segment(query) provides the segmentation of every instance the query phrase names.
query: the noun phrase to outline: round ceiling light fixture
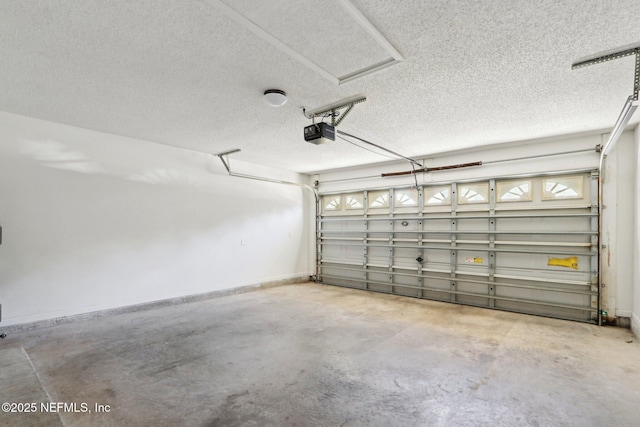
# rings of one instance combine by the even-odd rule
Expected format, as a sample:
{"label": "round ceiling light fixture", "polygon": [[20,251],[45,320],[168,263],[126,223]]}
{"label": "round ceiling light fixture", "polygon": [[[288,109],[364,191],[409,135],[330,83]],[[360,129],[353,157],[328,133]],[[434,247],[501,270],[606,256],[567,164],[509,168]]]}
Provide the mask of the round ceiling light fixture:
{"label": "round ceiling light fixture", "polygon": [[264,99],[267,104],[273,107],[279,107],[285,104],[287,100],[287,97],[285,92],[281,90],[273,89],[269,89],[264,92]]}

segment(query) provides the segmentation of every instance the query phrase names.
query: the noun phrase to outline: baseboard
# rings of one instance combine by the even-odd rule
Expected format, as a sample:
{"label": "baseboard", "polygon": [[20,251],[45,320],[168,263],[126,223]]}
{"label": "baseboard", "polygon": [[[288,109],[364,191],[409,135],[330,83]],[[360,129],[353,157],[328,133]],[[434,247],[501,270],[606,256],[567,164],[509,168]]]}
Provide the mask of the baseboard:
{"label": "baseboard", "polygon": [[637,314],[633,313],[632,312],[631,319],[631,329],[638,339],[640,339],[640,318]]}
{"label": "baseboard", "polygon": [[285,285],[305,282],[309,281],[309,275],[301,275],[283,279],[263,282],[231,288],[155,301],[79,314],[48,319],[32,322],[14,324],[0,328],[0,334],[4,334],[24,332],[74,322],[100,318],[126,313],[148,310],[163,307],[195,302],[215,298],[244,293]]}

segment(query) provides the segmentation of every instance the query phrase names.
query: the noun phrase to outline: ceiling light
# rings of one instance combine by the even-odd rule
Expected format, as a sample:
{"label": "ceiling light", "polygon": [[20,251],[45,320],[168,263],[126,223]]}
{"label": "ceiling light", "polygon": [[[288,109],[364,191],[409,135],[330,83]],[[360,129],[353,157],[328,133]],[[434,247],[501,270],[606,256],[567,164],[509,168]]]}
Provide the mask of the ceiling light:
{"label": "ceiling light", "polygon": [[267,104],[274,107],[279,107],[285,104],[287,100],[286,94],[284,91],[275,89],[269,89],[264,92],[264,99]]}

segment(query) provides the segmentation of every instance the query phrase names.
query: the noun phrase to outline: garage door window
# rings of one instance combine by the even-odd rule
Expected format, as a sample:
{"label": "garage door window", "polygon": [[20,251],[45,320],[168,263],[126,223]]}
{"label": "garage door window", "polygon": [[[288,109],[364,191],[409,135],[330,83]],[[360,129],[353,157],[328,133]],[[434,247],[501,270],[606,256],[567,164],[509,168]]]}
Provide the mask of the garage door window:
{"label": "garage door window", "polygon": [[363,209],[364,205],[364,199],[362,193],[356,193],[350,194],[345,195],[345,208],[349,210],[359,209]]}
{"label": "garage door window", "polygon": [[374,209],[379,208],[389,208],[389,191],[376,191],[369,193],[369,207]]}
{"label": "garage door window", "polygon": [[441,205],[451,205],[451,192],[449,186],[443,186],[441,187],[429,187],[425,188],[425,195],[426,205],[430,205],[434,206]]}
{"label": "garage door window", "polygon": [[530,201],[532,200],[531,187],[531,180],[518,180],[516,181],[503,181],[497,183],[498,198],[498,202],[507,202]]}
{"label": "garage door window", "polygon": [[324,211],[330,211],[341,210],[341,196],[339,195],[335,195],[331,196],[323,196],[322,201],[323,199],[323,205]]}
{"label": "garage door window", "polygon": [[558,177],[546,178],[542,180],[543,192],[543,200],[569,199],[579,199],[583,198],[583,182],[584,180],[582,176],[572,176],[570,177]]}
{"label": "garage door window", "polygon": [[459,186],[458,191],[458,204],[488,203],[488,183],[482,183],[480,184],[467,184]]}
{"label": "garage door window", "polygon": [[418,191],[409,189],[404,189],[400,190],[396,190],[395,194],[394,207],[413,207],[418,206]]}

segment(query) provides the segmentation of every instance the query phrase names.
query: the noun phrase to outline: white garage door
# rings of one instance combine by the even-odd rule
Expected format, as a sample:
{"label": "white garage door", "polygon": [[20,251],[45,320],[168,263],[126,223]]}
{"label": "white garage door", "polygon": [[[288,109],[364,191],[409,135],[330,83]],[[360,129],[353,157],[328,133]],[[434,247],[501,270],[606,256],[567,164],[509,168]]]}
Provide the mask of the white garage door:
{"label": "white garage door", "polygon": [[345,193],[321,195],[321,212],[318,222],[318,278],[322,283],[443,301],[588,322],[598,322],[598,220],[597,173],[494,179],[474,182],[461,182],[405,188],[372,189]]}

